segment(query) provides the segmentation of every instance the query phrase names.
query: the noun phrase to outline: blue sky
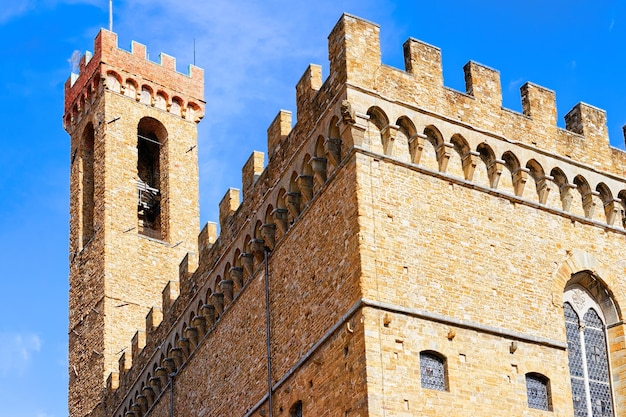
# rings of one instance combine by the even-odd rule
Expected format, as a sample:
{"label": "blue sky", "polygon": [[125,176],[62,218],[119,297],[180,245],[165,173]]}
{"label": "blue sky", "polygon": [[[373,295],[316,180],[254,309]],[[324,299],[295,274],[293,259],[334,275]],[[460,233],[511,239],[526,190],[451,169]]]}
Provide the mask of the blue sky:
{"label": "blue sky", "polygon": [[[380,24],[384,63],[402,68],[402,43],[410,36],[442,48],[445,85],[464,91],[462,66],[471,59],[500,70],[505,107],[520,111],[519,87],[528,80],[556,91],[559,126],[563,126],[563,115],[580,100],[606,110],[612,146],[623,148],[622,125],[626,124],[626,53],[626,2],[577,0],[561,1],[395,1],[377,0],[304,2],[275,0],[255,1],[115,0],[114,31],[119,35],[120,47],[128,49],[131,39],[146,44],[153,60],[161,51],[177,57],[180,72],[193,62],[195,38],[196,64],[206,70],[206,117],[200,125],[199,141],[201,221],[217,221],[217,204],[229,187],[240,187],[241,167],[253,150],[266,151],[266,129],[280,108],[295,111],[294,86],[309,63],[321,64],[327,77],[326,37],[343,10]],[[0,310],[0,399],[0,417],[59,417],[67,415],[66,396],[67,385],[68,195],[69,138],[62,128],[63,85],[70,72],[69,60],[74,51],[93,50],[93,39],[100,27],[108,26],[108,0],[2,0],[0,15],[0,273],[4,290]]]}

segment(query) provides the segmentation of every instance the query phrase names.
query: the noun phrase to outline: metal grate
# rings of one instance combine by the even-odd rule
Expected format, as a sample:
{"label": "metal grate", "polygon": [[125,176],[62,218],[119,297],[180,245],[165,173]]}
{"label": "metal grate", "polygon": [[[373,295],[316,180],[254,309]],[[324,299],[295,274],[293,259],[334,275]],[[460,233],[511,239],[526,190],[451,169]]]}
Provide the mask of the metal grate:
{"label": "metal grate", "polygon": [[542,410],[549,410],[548,382],[546,378],[540,375],[530,374],[526,374],[526,382],[528,405],[530,408]]}
{"label": "metal grate", "polygon": [[445,366],[444,360],[438,356],[431,353],[421,352],[420,355],[420,363],[421,385],[424,388],[445,391],[446,389]]}

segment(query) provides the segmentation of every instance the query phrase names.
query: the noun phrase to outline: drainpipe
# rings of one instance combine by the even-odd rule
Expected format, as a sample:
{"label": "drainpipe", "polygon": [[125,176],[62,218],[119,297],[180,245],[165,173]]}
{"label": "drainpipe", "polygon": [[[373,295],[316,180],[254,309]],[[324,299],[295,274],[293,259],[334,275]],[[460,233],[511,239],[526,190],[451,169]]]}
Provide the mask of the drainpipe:
{"label": "drainpipe", "polygon": [[176,372],[175,372],[171,374],[170,375],[170,417],[174,417],[174,377],[176,376]]}
{"label": "drainpipe", "polygon": [[266,245],[264,248],[265,284],[265,292],[266,314],[266,330],[267,352],[267,371],[268,393],[269,413],[269,417],[273,417],[273,408],[272,385],[272,377],[271,354],[271,338],[270,315],[269,281],[269,276],[268,257],[270,250]]}

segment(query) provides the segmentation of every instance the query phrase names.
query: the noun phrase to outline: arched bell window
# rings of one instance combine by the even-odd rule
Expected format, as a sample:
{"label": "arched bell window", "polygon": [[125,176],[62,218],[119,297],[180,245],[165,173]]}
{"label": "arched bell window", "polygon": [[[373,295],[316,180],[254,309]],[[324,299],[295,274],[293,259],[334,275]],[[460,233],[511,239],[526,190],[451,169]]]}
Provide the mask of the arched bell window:
{"label": "arched bell window", "polygon": [[167,176],[161,173],[165,153],[164,148],[167,138],[167,132],[164,126],[157,120],[149,117],[144,117],[139,123],[137,137],[137,157],[138,221],[139,233],[156,239],[165,240],[166,236],[165,208],[162,206],[163,196],[167,194]]}

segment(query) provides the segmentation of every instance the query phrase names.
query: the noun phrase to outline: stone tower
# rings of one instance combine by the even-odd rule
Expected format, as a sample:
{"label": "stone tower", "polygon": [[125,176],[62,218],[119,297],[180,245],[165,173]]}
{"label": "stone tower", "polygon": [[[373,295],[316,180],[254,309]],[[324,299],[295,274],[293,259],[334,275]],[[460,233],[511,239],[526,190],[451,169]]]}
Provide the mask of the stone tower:
{"label": "stone tower", "polygon": [[197,145],[197,125],[203,114],[203,70],[192,66],[188,75],[177,72],[174,58],[161,54],[159,64],[148,60],[145,46],[134,42],[130,52],[117,48],[117,34],[102,29],[95,39],[94,53],[86,53],[80,63],[79,74],[72,74],[65,86],[64,127],[71,136],[70,221],[69,412],[72,417],[104,414],[103,397],[107,376],[122,366],[129,367],[132,361],[129,353],[131,339],[140,344],[144,336],[135,330],[145,326],[146,315],[152,306],[161,305],[162,291],[167,284],[172,291],[176,291],[181,259],[195,269],[199,223]]}

